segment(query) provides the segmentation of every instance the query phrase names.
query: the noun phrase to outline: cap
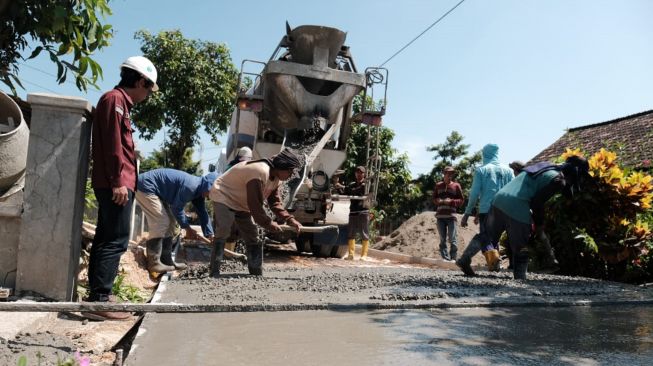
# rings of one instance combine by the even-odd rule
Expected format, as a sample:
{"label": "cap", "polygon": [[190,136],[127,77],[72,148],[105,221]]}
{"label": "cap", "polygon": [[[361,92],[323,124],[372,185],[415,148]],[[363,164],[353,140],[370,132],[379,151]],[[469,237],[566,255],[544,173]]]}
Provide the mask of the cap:
{"label": "cap", "polygon": [[520,171],[527,165],[521,161],[514,161],[509,164],[509,166],[510,168],[515,170]]}
{"label": "cap", "polygon": [[366,173],[366,168],[363,166],[357,166],[355,170],[355,171],[359,171],[363,173]]}
{"label": "cap", "polygon": [[450,166],[446,166],[443,171],[445,173],[454,173],[455,171],[455,169],[454,168]]}
{"label": "cap", "polygon": [[252,151],[249,147],[245,146],[240,148],[237,153],[237,156],[241,161],[246,160],[251,160],[252,158]]}

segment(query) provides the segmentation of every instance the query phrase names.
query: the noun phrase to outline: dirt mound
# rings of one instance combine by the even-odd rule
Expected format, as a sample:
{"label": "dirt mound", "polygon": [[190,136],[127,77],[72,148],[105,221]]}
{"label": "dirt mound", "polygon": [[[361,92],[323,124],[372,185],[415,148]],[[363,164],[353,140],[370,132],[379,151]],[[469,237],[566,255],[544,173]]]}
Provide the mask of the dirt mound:
{"label": "dirt mound", "polygon": [[[372,246],[374,249],[383,250],[415,256],[441,259],[439,253],[439,237],[435,212],[431,211],[426,211],[410,218],[406,221],[397,229],[385,238]],[[473,218],[470,217],[468,227],[464,228],[460,226],[462,215],[456,214],[457,224],[457,234],[458,256],[460,256],[473,236],[478,233],[479,227],[473,223]],[[476,255],[473,260],[473,264],[481,264],[485,262],[484,258],[480,255]]]}

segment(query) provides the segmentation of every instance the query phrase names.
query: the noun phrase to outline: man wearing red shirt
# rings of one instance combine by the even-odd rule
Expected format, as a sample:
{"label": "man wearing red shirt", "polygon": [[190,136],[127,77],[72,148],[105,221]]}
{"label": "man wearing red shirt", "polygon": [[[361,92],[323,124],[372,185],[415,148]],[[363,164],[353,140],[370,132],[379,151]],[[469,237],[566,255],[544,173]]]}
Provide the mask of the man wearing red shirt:
{"label": "man wearing red shirt", "polygon": [[[121,66],[120,83],[112,90],[104,94],[98,102],[93,120],[92,143],[92,184],[98,203],[98,214],[97,227],[90,254],[88,274],[90,292],[87,300],[94,302],[105,302],[109,301],[113,284],[118,270],[120,258],[128,247],[130,228],[130,217],[136,186],[136,158],[131,126],[130,111],[134,104],[142,102],[154,91],[159,90],[156,83],[157,72],[153,64],[146,57],[136,56],[127,59]],[[106,312],[86,312],[82,314],[92,320],[124,320],[130,317],[130,313]]]}
{"label": "man wearing red shirt", "polygon": [[[436,213],[437,225],[440,238],[439,248],[442,259],[447,260],[456,260],[457,254],[456,219],[454,215],[458,207],[462,206],[464,200],[460,184],[452,180],[455,173],[454,167],[446,166],[443,172],[443,181],[437,183],[433,193],[433,202],[436,208]],[[447,251],[447,236],[450,243],[450,252]]]}

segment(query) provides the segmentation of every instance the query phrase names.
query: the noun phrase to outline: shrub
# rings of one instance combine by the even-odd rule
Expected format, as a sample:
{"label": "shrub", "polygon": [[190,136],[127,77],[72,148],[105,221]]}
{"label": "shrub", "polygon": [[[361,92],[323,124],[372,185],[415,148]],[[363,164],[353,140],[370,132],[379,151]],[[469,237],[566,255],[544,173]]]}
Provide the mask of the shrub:
{"label": "shrub", "polygon": [[[546,227],[563,273],[630,282],[642,282],[653,278],[653,262],[651,258],[653,217],[651,213],[651,201],[653,197],[653,178],[648,174],[619,167],[615,153],[602,149],[589,158],[590,177],[583,185],[583,189],[570,200],[557,195],[547,204]],[[582,156],[580,150],[567,150],[559,159],[563,160],[572,155]]]}

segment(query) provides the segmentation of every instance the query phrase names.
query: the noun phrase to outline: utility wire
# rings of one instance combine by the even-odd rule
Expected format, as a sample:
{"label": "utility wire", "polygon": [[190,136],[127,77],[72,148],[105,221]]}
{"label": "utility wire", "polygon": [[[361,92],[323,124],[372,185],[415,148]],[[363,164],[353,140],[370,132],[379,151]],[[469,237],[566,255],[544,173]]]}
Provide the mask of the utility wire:
{"label": "utility wire", "polygon": [[[46,75],[54,77],[56,80],[57,76],[51,73],[38,68],[27,64],[23,62],[20,62],[21,65],[33,70],[37,71]],[[95,89],[87,88],[87,92],[90,91],[94,92],[98,94],[101,94],[101,92]],[[64,82],[77,87],[76,83],[73,82],[69,80],[64,81]]]}
{"label": "utility wire", "polygon": [[404,50],[408,47],[415,41],[428,31],[442,20],[452,12],[460,5],[466,0],[462,0],[458,3],[443,15],[439,18],[423,31],[409,42],[380,65],[378,66],[381,67],[383,66]]}
{"label": "utility wire", "polygon": [[48,91],[53,93],[58,94],[58,92],[48,88],[35,83],[31,82],[30,81],[23,78],[21,78],[21,82],[29,84],[37,87]]}

